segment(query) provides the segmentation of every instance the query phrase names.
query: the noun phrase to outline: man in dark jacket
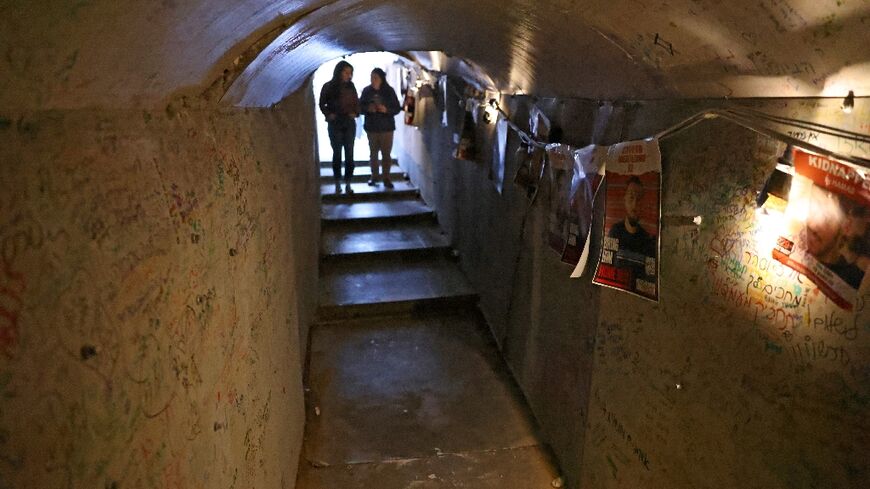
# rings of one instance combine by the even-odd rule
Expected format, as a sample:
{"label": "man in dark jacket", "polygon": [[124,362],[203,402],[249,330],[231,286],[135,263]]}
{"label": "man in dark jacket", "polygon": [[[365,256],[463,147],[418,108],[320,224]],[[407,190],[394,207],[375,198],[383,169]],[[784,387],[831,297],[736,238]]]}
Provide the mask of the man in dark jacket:
{"label": "man in dark jacket", "polygon": [[632,286],[636,279],[651,275],[646,273],[646,263],[649,258],[657,258],[657,240],[646,231],[640,223],[639,205],[644,193],[643,182],[636,176],[631,176],[627,182],[624,198],[625,217],[611,227],[608,233],[608,237],[617,239],[618,249],[616,256],[616,263],[618,267],[626,268],[632,271]]}
{"label": "man in dark jacket", "polygon": [[345,162],[345,172],[344,177],[346,193],[352,193],[351,182],[354,170],[354,162],[353,151],[356,128],[355,118],[359,115],[359,100],[355,86],[352,82],[353,68],[347,61],[340,61],[335,67],[332,79],[323,86],[319,99],[319,106],[328,123],[328,133],[333,153],[333,168],[336,193],[341,192],[341,153],[344,148]]}

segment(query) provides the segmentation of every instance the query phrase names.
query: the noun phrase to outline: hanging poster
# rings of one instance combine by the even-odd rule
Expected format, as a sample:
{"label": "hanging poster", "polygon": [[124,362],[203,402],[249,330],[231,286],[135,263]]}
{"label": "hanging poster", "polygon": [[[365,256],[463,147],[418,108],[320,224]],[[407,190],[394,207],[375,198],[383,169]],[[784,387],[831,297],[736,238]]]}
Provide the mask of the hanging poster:
{"label": "hanging poster", "polygon": [[[547,153],[541,148],[529,145],[525,146],[528,156],[523,158],[517,170],[514,180],[515,184],[527,190],[527,194],[531,200],[536,194],[538,185],[544,173],[544,160]],[[530,110],[529,126],[532,139],[539,141],[547,141],[549,137],[550,127],[550,121],[537,106],[533,105]]]}
{"label": "hanging poster", "polygon": [[503,116],[499,115],[498,121],[496,124],[496,131],[493,144],[493,151],[492,166],[490,176],[499,194],[503,193],[504,177],[506,156],[508,129],[508,121]]}
{"label": "hanging poster", "polygon": [[439,77],[438,82],[440,91],[440,95],[442,98],[442,116],[441,125],[445,128],[449,126],[447,109],[448,103],[448,79],[447,75],[443,75]]}
{"label": "hanging poster", "polygon": [[407,90],[405,94],[405,98],[403,104],[403,111],[405,112],[404,121],[406,125],[414,125],[415,118],[416,98],[414,90]]}
{"label": "hanging poster", "polygon": [[582,276],[585,270],[590,250],[590,237],[592,228],[593,212],[593,204],[604,177],[607,148],[595,145],[590,145],[574,151],[574,169],[569,197],[571,211],[568,244],[566,251],[563,255],[563,261],[576,265],[570,278],[578,278]]}
{"label": "hanging poster", "polygon": [[547,241],[550,247],[565,261],[566,253],[571,256],[573,252],[567,249],[572,222],[569,196],[571,188],[574,165],[574,149],[568,145],[556,143],[547,145],[546,150],[548,160],[550,186]]}
{"label": "hanging poster", "polygon": [[652,301],[658,301],[661,168],[661,157],[657,139],[648,139],[621,143],[608,147],[605,175],[605,213],[604,234],[600,257],[593,283],[629,292]]}
{"label": "hanging poster", "polygon": [[476,124],[472,109],[467,105],[459,134],[458,144],[454,154],[454,159],[472,161],[476,158],[476,132],[477,134]]}
{"label": "hanging poster", "polygon": [[778,238],[772,255],[775,259],[803,274],[818,286],[822,292],[843,309],[851,311],[860,292],[870,291],[870,220],[870,181],[864,173],[842,162],[796,149],[794,155],[795,171],[786,209],[784,230]]}
{"label": "hanging poster", "polygon": [[418,128],[424,128],[427,118],[427,113],[434,108],[434,91],[431,85],[425,83],[414,91],[415,98],[414,111],[412,125]]}
{"label": "hanging poster", "polygon": [[539,141],[548,141],[551,124],[549,120],[543,112],[535,105],[533,105],[530,110],[530,117],[529,124],[530,132],[533,138]]}

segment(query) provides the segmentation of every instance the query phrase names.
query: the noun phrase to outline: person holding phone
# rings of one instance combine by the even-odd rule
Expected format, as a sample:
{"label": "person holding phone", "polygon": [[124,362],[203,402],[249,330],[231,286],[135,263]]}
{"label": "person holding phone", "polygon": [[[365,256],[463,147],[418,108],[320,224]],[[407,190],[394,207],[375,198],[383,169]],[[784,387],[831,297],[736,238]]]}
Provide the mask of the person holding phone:
{"label": "person holding phone", "polygon": [[391,152],[395,128],[395,116],[402,110],[395,91],[387,82],[385,72],[379,68],[375,68],[371,73],[371,84],[363,89],[360,99],[360,104],[365,115],[364,128],[368,136],[370,149],[370,161],[372,177],[367,183],[373,186],[377,184],[379,177],[378,155],[381,154],[381,167],[384,186],[389,189],[394,187],[389,177],[392,163]]}

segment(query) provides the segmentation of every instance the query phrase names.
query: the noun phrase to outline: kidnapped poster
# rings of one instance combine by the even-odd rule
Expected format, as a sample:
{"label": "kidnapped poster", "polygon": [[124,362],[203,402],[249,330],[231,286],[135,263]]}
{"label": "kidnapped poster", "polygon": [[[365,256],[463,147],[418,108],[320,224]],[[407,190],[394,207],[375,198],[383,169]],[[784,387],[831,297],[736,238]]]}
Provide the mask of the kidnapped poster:
{"label": "kidnapped poster", "polygon": [[661,173],[661,157],[657,139],[648,139],[621,143],[609,147],[606,160],[605,181],[605,218],[603,240],[600,256],[593,283],[625,291],[653,301],[658,301]]}

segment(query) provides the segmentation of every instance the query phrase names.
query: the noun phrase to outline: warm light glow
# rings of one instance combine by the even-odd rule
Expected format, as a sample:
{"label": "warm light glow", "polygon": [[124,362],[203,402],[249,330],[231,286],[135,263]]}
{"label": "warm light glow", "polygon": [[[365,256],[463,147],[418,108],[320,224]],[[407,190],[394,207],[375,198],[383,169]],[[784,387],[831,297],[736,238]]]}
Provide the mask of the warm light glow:
{"label": "warm light glow", "polygon": [[[809,194],[809,189],[813,184],[811,180],[797,174],[793,179],[789,197],[788,205],[785,210],[784,217],[787,222],[798,223],[805,223],[810,214],[810,203],[808,199],[798,196],[805,196]],[[783,229],[791,234],[795,234],[799,231],[794,229],[789,230]]]}
{"label": "warm light glow", "polygon": [[487,91],[485,94],[486,100],[485,109],[485,118],[487,123],[491,124],[495,124],[498,120],[499,113],[498,108],[498,100],[500,100],[501,94],[496,92],[491,92]]}
{"label": "warm light glow", "polygon": [[496,108],[491,105],[485,105],[485,110],[486,122],[490,124],[494,124],[497,122],[499,114]]}
{"label": "warm light glow", "polygon": [[784,230],[785,218],[784,214],[778,211],[770,209],[766,205],[756,210],[756,220],[755,233],[756,245],[759,255],[765,256],[769,256],[772,252],[776,244],[777,240]]}

